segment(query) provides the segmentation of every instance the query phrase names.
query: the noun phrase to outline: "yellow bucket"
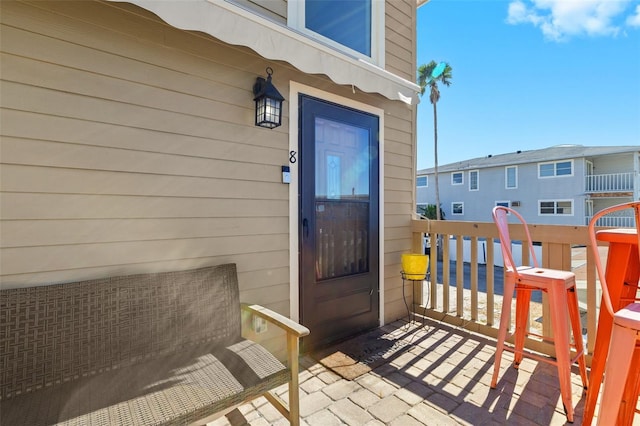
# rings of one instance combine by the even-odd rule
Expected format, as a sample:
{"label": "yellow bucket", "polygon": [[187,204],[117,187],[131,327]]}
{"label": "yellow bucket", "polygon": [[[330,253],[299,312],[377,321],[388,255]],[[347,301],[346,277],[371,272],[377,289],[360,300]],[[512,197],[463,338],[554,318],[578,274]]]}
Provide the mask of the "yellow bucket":
{"label": "yellow bucket", "polygon": [[412,254],[402,254],[402,270],[407,280],[425,280],[428,265],[429,257],[428,255]]}

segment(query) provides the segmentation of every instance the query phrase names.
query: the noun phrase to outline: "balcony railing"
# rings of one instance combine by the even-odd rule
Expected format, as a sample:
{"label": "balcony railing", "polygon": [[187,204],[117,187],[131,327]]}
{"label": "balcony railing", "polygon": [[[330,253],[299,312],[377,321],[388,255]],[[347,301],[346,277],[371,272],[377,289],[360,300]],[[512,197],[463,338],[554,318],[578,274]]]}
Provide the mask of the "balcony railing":
{"label": "balcony railing", "polygon": [[[614,227],[618,228],[623,227],[635,227],[635,218],[632,216],[615,215],[613,213],[612,215],[603,217],[598,220],[597,226],[610,227]],[[585,223],[588,224],[592,217],[588,215],[585,219]]]}
{"label": "balcony railing", "polygon": [[[491,266],[500,262],[501,254],[498,245],[499,240],[496,227],[493,223],[423,220],[412,220],[413,251],[420,254],[423,250],[423,234],[429,234],[431,243],[430,276],[428,281],[416,283],[414,289],[414,313],[421,314],[495,338],[501,313],[502,289],[495,284],[503,282]],[[586,226],[530,225],[531,239],[541,243],[541,266],[555,269],[572,270],[572,254],[578,246],[582,250],[581,275],[577,283],[583,321],[583,334],[589,354],[594,350],[599,291],[596,279],[594,258],[591,250]],[[535,317],[530,318],[531,328],[551,336],[550,313],[546,293]],[[527,348],[548,354],[553,354],[553,345],[547,341],[530,338],[526,341]],[[523,240],[525,236],[521,226],[513,225],[509,228],[513,240]],[[529,264],[526,245],[521,246],[523,264]],[[450,280],[450,265],[455,265],[455,283]],[[437,255],[434,241],[440,241],[440,262]],[[485,282],[480,281],[479,268],[487,268],[482,278]],[[464,245],[456,243],[466,241],[469,253],[465,253]],[[457,260],[453,261],[450,253],[454,253]]]}
{"label": "balcony railing", "polygon": [[634,172],[629,172],[627,173],[617,173],[609,174],[591,175],[585,176],[585,192],[590,193],[625,192],[633,191],[634,187]]}

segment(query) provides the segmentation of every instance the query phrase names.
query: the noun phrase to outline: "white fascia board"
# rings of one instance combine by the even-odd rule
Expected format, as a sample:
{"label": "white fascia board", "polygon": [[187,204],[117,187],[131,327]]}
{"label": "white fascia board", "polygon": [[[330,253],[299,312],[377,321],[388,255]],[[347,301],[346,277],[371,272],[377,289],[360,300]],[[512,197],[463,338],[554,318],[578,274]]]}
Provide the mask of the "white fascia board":
{"label": "white fascia board", "polygon": [[180,29],[204,32],[226,43],[248,47],[267,59],[286,61],[301,71],[310,74],[324,74],[337,84],[344,85],[352,85],[367,93],[378,93],[392,100],[398,100],[409,105],[418,103],[420,87],[416,84],[391,73],[364,60],[351,57],[310,38],[288,27],[255,14],[224,0],[109,0],[128,2],[152,12],[170,25]]}

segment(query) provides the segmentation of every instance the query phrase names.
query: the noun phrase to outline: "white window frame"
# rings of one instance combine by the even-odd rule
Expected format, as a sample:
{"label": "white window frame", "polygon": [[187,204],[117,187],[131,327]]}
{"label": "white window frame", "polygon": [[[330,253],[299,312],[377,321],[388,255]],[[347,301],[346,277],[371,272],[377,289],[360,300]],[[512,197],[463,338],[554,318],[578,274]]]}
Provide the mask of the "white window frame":
{"label": "white window frame", "polygon": [[[479,184],[480,186],[479,179],[479,170],[477,169],[475,170],[470,170],[469,173],[469,191],[479,191]],[[476,188],[472,188],[472,182],[473,182],[472,178],[472,174],[476,173],[476,183],[477,187]]]}
{"label": "white window frame", "polygon": [[[505,169],[505,189],[517,189],[518,187],[518,166],[506,166]],[[508,174],[511,169],[515,170],[514,171],[515,177],[515,185],[513,186],[509,186]]]}
{"label": "white window frame", "polygon": [[[547,162],[538,163],[538,179],[558,178],[573,177],[575,172],[574,160],[563,160]],[[570,163],[571,167],[571,173],[566,175],[557,175],[557,165],[560,163]],[[544,165],[548,165],[552,163],[554,167],[553,175],[549,176],[541,176],[541,167]]]}
{"label": "white window frame", "polygon": [[306,28],[305,21],[305,14],[306,2],[303,0],[289,0],[287,3],[288,26],[311,38],[347,54],[374,64],[381,68],[385,68],[385,1],[371,0],[371,57],[348,47],[320,34]]}
{"label": "white window frame", "polygon": [[[452,202],[451,205],[451,209],[452,215],[460,216],[464,215],[464,202],[460,201],[456,201],[458,202]],[[455,205],[456,205],[459,204],[461,208],[462,212],[460,213],[455,213],[454,206]]]}
{"label": "white window frame", "polygon": [[[421,188],[428,187],[428,180],[429,180],[427,175],[423,175],[425,176],[417,176],[416,181],[416,186],[417,188]],[[419,185],[418,180],[422,178],[426,179],[425,180],[425,185]]]}
{"label": "white window frame", "polygon": [[[453,186],[460,185],[464,185],[464,173],[462,172],[452,172],[451,175],[451,185]],[[462,180],[458,183],[454,182],[454,176],[457,176],[455,175],[460,175],[461,179]]]}
{"label": "white window frame", "polygon": [[[553,216],[567,217],[571,217],[575,215],[575,204],[573,199],[547,199],[543,200],[538,200],[538,216],[546,217]],[[558,202],[569,202],[571,206],[571,214],[558,213]],[[541,204],[544,202],[554,202],[554,213],[552,214],[542,213],[541,208],[542,208]]]}

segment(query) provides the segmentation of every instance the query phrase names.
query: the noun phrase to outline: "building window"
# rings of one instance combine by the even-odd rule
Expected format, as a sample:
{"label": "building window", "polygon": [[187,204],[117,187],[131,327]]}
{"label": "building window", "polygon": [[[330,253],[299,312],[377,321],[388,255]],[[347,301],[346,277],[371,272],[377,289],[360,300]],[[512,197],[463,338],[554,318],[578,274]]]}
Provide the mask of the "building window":
{"label": "building window", "polygon": [[555,177],[564,176],[573,176],[573,160],[569,160],[565,161],[543,163],[539,163],[539,178]]}
{"label": "building window", "polygon": [[495,206],[500,206],[510,208],[511,206],[511,205],[510,201],[496,201],[495,204]]}
{"label": "building window", "polygon": [[506,189],[516,189],[518,185],[518,176],[517,172],[518,172],[517,166],[507,166],[505,169],[505,185]]}
{"label": "building window", "polygon": [[461,185],[464,183],[463,180],[463,173],[461,172],[453,172],[451,175],[451,184],[454,185]]}
{"label": "building window", "polygon": [[479,190],[479,172],[478,170],[474,170],[469,172],[469,190],[471,191],[475,191]]}
{"label": "building window", "polygon": [[546,200],[544,201],[539,201],[539,215],[564,215],[573,216],[573,200]]}
{"label": "building window", "polygon": [[426,176],[418,176],[416,181],[417,187],[427,187],[428,185],[428,177]]}
{"label": "building window", "polygon": [[464,213],[464,203],[462,202],[454,202],[451,204],[452,214],[455,215],[463,215]]}
{"label": "building window", "polygon": [[425,203],[417,203],[417,206],[416,213],[423,216],[426,216],[426,212],[427,204]]}
{"label": "building window", "polygon": [[344,50],[382,66],[384,59],[384,1],[364,0],[298,0],[287,2],[288,6],[289,26],[294,28],[333,47]]}

